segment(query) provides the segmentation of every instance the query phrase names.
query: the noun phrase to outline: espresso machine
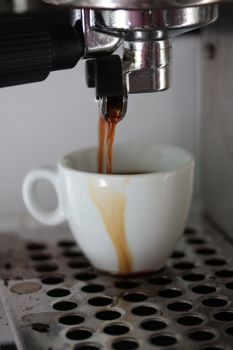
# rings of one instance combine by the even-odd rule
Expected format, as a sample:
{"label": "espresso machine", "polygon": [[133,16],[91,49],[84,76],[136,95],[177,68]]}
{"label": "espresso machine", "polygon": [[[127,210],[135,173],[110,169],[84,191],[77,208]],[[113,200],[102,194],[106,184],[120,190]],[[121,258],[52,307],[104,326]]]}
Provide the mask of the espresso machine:
{"label": "espresso machine", "polygon": [[[21,10],[25,14],[2,19],[2,42],[1,81],[0,86],[3,87],[40,81],[46,78],[51,71],[74,68],[80,58],[87,59],[86,70],[86,78],[88,87],[96,88],[96,97],[99,101],[101,115],[105,117],[109,98],[115,96],[122,96],[122,117],[125,113],[127,108],[127,94],[140,93],[159,92],[169,88],[171,84],[172,52],[172,38],[176,36],[211,23],[218,18],[218,7],[214,4],[179,4],[152,1],[138,2],[133,1],[129,3],[111,1],[107,3],[70,1],[49,2],[50,6],[27,0]],[[111,55],[122,43],[123,49],[122,59],[117,55]],[[77,10],[58,10],[67,7]]]}
{"label": "espresso machine", "polygon": [[[233,54],[233,5],[224,1],[180,0],[44,0],[9,1],[0,0],[0,87],[5,88],[12,86],[39,82],[47,78],[50,72],[73,68],[81,58],[86,61],[86,86],[93,89],[102,116],[107,117],[108,104],[112,97],[121,98],[122,118],[126,114],[130,94],[162,92],[172,86],[172,42],[174,37],[195,31],[201,42],[200,112],[201,134],[199,138],[201,202],[200,207],[191,217],[182,239],[164,269],[150,276],[127,279],[105,276],[93,270],[71,237],[66,226],[50,229],[28,226],[16,232],[2,232],[0,236],[0,295],[17,349],[57,349],[102,350],[115,349],[154,349],[233,350],[233,264],[232,260],[233,244],[233,181],[232,102],[233,74],[231,69]],[[3,349],[15,348],[10,344],[4,344]]]}

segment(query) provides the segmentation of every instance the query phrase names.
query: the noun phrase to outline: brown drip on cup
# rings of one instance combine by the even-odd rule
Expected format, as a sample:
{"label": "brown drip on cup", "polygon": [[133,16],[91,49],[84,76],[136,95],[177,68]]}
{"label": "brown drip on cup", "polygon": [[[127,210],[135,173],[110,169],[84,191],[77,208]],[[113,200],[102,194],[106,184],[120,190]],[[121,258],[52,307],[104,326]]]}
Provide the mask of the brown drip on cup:
{"label": "brown drip on cup", "polygon": [[129,274],[132,270],[132,256],[128,245],[125,228],[125,220],[126,198],[125,194],[121,192],[111,189],[104,187],[100,187],[92,183],[90,185],[90,191],[91,199],[98,209],[100,213],[105,226],[107,231],[116,250],[118,259],[119,268],[119,272],[123,274]]}

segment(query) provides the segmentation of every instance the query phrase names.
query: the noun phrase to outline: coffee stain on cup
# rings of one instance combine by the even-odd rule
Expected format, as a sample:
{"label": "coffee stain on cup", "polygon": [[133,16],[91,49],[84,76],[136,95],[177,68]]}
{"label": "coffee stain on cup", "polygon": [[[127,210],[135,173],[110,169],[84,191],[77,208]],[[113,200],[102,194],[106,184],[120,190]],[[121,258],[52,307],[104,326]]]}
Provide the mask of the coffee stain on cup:
{"label": "coffee stain on cup", "polygon": [[132,266],[133,260],[128,244],[126,235],[125,224],[126,197],[124,193],[108,187],[104,186],[100,186],[94,183],[90,183],[90,191],[91,199],[98,209],[100,213],[105,226],[108,233],[116,250],[118,259],[119,269],[120,273],[125,274],[132,272]]}

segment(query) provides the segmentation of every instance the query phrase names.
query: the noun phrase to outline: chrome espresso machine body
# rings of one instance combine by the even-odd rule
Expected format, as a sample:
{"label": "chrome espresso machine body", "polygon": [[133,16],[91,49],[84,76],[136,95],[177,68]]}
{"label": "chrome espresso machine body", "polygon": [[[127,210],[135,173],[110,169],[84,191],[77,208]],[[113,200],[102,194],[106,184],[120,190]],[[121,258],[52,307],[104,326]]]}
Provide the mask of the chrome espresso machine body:
{"label": "chrome espresso machine body", "polygon": [[[50,72],[74,67],[81,58],[86,59],[86,78],[87,86],[95,89],[101,114],[106,115],[109,97],[122,96],[122,115],[126,113],[128,97],[131,93],[158,92],[168,89],[171,84],[172,54],[172,37],[200,28],[201,54],[200,103],[201,127],[199,139],[201,196],[199,214],[192,217],[180,243],[164,269],[153,276],[145,276],[129,280],[106,276],[94,271],[73,241],[66,227],[51,229],[29,226],[14,233],[9,232],[0,234],[0,294],[14,337],[18,350],[45,349],[67,350],[152,349],[201,350],[233,350],[233,173],[232,102],[233,80],[233,5],[225,1],[175,0],[47,0],[43,2],[34,0],[0,0],[0,86],[4,87],[40,81],[46,78]],[[122,58],[114,54],[121,44],[123,49]]]}

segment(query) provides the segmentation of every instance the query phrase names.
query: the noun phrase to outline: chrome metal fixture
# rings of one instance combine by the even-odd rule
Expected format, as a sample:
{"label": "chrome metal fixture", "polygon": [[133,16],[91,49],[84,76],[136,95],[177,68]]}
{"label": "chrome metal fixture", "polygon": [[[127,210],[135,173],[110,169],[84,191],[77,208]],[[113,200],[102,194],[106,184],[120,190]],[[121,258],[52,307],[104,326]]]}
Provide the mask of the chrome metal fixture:
{"label": "chrome metal fixture", "polygon": [[177,8],[210,4],[220,3],[224,3],[228,0],[43,0],[50,4],[74,7],[79,8],[107,9],[118,9],[139,10],[146,10],[166,8]]}
{"label": "chrome metal fixture", "polygon": [[[171,77],[172,55],[172,44],[171,39],[175,36],[196,28],[210,23],[217,19],[218,13],[217,5],[200,6],[183,8],[176,8],[145,10],[82,10],[84,20],[88,16],[90,27],[96,33],[100,32],[123,40],[123,72],[128,93],[140,93],[166,90],[170,87]],[[101,47],[99,47],[97,52],[101,52]]]}
{"label": "chrome metal fixture", "polygon": [[[6,64],[2,64],[0,56],[0,86],[6,86],[28,82],[37,81],[47,77],[50,71],[59,69],[70,68],[76,64],[81,57],[87,59],[107,56],[114,52],[123,43],[123,55],[121,63],[122,88],[118,90],[118,95],[124,91],[124,103],[122,114],[126,111],[128,93],[142,93],[162,91],[167,89],[171,86],[172,56],[172,38],[183,33],[208,24],[216,20],[218,16],[218,6],[215,1],[199,0],[106,0],[16,0],[10,3],[3,0],[0,6],[0,13],[10,9],[14,12],[21,12],[25,9],[25,14],[38,12],[49,13],[51,21],[55,19],[58,10],[62,12],[67,10],[73,13],[69,29],[56,25],[51,28],[50,20],[46,19],[43,33],[46,38],[45,47],[49,46],[46,69],[43,68],[43,74],[39,74],[39,79],[37,80],[38,72],[27,72],[27,63],[22,70],[20,60],[17,67],[19,78],[15,78],[15,53],[9,68],[14,74],[6,75]],[[23,61],[26,53],[29,49],[31,62],[35,62],[34,50],[38,45],[37,39],[41,29],[39,22],[34,34],[34,46],[33,51],[28,47],[16,53],[22,55]],[[10,47],[24,48],[24,41],[25,34],[30,37],[31,25],[25,27],[22,39],[23,45],[18,45],[18,36],[13,38]],[[108,96],[114,96],[105,89],[104,96],[98,96],[101,110],[105,110],[104,102]],[[64,39],[62,34],[66,31],[72,32],[73,39],[71,47],[68,39]],[[102,77],[106,87],[114,84],[114,78],[109,82],[110,76]],[[11,61],[12,49],[6,52],[7,58],[7,70]],[[54,44],[63,42],[62,49],[54,50]],[[11,25],[7,27],[6,41],[9,40],[9,32]],[[112,75],[116,77],[115,67],[111,66]],[[119,65],[116,71],[119,72]]]}

